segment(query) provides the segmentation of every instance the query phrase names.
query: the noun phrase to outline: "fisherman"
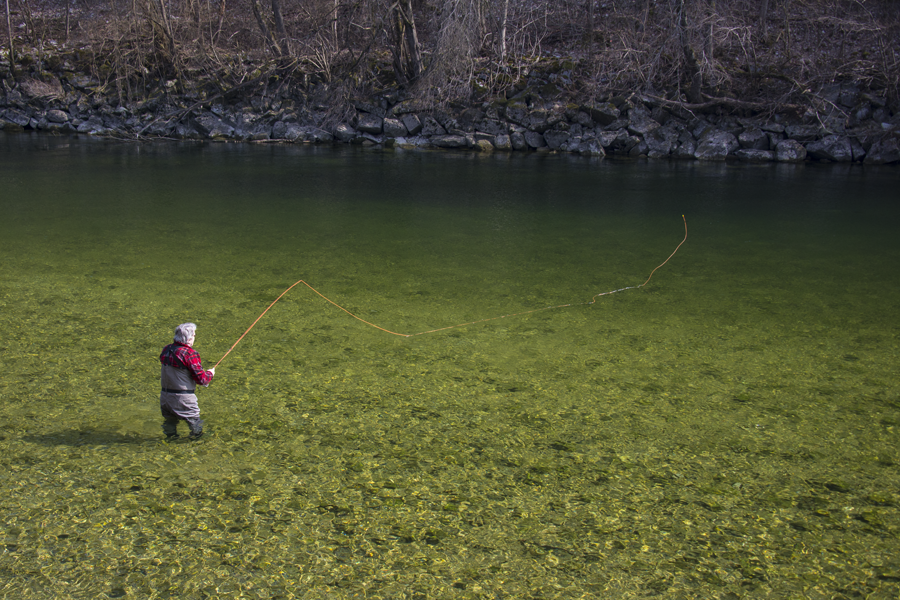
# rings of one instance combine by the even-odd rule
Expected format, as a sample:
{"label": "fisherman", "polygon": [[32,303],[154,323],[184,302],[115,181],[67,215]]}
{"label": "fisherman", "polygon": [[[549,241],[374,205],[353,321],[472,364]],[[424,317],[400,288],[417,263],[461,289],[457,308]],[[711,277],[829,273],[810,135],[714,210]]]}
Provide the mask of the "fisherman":
{"label": "fisherman", "polygon": [[162,427],[168,441],[178,439],[177,426],[179,421],[184,420],[190,429],[189,439],[196,440],[203,435],[203,422],[200,418],[200,412],[195,391],[197,384],[208,387],[215,373],[215,369],[203,370],[198,352],[192,348],[195,341],[196,327],[195,323],[183,323],[175,329],[174,342],[164,347],[160,356],[161,368],[161,385],[160,406],[164,421]]}

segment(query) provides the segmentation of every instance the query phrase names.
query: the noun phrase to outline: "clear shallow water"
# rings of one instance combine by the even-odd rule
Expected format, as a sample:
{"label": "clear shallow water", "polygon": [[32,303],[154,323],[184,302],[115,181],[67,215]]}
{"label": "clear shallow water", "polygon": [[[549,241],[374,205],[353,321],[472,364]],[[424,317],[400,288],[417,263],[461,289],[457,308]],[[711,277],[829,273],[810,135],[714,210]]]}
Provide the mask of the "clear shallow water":
{"label": "clear shallow water", "polygon": [[[223,145],[124,145],[71,138],[2,135],[0,141],[0,441],[4,551],[0,556],[4,595],[11,597],[322,597],[447,598],[710,597],[893,598],[900,594],[900,485],[897,302],[900,285],[896,170],[807,165],[750,166],[599,162],[559,156],[489,156]],[[599,298],[596,304],[532,313],[410,338],[395,337],[357,322],[300,286],[283,298],[220,366],[214,385],[198,394],[210,434],[197,443],[161,443],[157,355],[180,321],[198,323],[197,349],[211,367],[276,296],[300,278],[362,318],[403,334],[592,298],[594,294],[641,283],[683,238],[682,213],[690,239],[646,287]]]}

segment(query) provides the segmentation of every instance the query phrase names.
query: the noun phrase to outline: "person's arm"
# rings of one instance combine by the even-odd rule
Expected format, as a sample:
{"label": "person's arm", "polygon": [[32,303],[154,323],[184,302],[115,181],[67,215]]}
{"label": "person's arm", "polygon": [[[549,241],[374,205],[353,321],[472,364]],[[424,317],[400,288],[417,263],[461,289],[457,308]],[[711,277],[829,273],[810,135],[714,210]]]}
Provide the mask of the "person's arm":
{"label": "person's arm", "polygon": [[185,354],[184,359],[185,366],[189,372],[193,380],[199,385],[208,386],[214,375],[214,369],[209,371],[203,370],[199,354],[195,350],[191,349]]}

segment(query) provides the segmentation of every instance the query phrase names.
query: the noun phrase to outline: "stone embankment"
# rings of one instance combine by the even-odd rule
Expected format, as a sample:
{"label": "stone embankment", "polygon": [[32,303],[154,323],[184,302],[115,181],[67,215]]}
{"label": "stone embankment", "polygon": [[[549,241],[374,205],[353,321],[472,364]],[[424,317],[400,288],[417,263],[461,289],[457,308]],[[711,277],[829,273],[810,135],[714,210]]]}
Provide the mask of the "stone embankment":
{"label": "stone embankment", "polygon": [[343,143],[371,146],[464,149],[486,152],[512,151],[567,152],[597,157],[607,156],[767,162],[829,161],[843,163],[900,164],[900,114],[893,114],[886,101],[850,85],[836,85],[819,93],[820,110],[797,114],[774,114],[766,117],[700,113],[667,101],[637,95],[612,97],[603,102],[580,105],[543,100],[525,91],[517,96],[450,113],[417,109],[414,103],[386,96],[367,103],[356,103],[353,118],[336,126],[323,127],[325,107],[317,106],[298,91],[287,97],[245,98],[226,103],[208,103],[191,96],[164,95],[148,101],[123,104],[104,94],[99,83],[83,75],[69,79],[59,78],[47,83],[30,79],[12,85],[4,79],[0,97],[0,128],[127,138],[157,138],[326,144]]}

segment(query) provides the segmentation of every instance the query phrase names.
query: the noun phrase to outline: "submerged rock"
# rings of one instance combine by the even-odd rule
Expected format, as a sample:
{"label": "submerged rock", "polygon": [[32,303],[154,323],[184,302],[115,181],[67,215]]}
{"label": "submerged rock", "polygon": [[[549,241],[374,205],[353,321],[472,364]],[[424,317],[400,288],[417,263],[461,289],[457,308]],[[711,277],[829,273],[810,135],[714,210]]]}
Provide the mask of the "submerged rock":
{"label": "submerged rock", "polygon": [[434,146],[451,149],[467,147],[467,142],[465,137],[460,135],[448,135],[436,135],[431,138],[431,142]]}
{"label": "submerged rock", "polygon": [[735,157],[744,162],[769,162],[775,160],[775,152],[769,150],[747,149],[740,149],[735,152]]}

